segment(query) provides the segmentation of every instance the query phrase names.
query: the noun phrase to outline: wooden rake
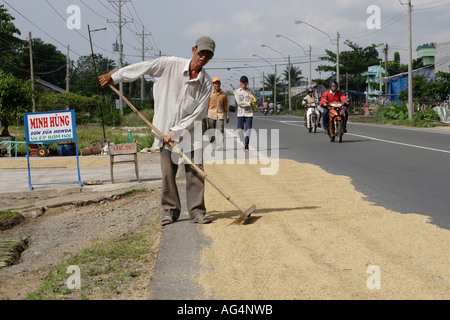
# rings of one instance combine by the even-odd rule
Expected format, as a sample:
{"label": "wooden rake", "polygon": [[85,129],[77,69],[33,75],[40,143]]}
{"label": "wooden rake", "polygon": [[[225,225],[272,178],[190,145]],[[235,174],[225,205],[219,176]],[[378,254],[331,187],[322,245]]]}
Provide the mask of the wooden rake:
{"label": "wooden rake", "polygon": [[[241,224],[256,210],[256,206],[254,205],[247,209],[247,210],[243,207],[236,201],[223,189],[201,169],[191,161],[191,159],[184,154],[173,142],[169,142],[169,146],[181,156],[190,166],[192,168],[203,178],[207,181],[221,194],[242,213],[232,224]],[[167,137],[160,131],[147,119],[112,85],[110,83],[109,87],[124,100],[129,107],[155,132],[163,139]]]}

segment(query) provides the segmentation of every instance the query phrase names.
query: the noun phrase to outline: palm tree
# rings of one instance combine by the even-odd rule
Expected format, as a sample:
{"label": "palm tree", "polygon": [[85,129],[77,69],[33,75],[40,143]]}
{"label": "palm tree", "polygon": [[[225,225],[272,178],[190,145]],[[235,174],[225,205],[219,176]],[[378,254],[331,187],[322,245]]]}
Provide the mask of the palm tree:
{"label": "palm tree", "polygon": [[[292,66],[291,64],[290,69],[291,83],[291,87],[295,87],[300,85],[303,78],[301,69],[298,67]],[[286,68],[283,73],[284,79],[288,85],[289,79],[289,67],[286,67]]]}
{"label": "palm tree", "polygon": [[[264,83],[266,90],[268,90],[272,91],[274,97],[275,91],[274,93],[275,74],[268,74],[264,79]],[[281,89],[283,88],[283,83],[281,82],[281,78],[279,75],[276,79],[276,86],[277,92]]]}

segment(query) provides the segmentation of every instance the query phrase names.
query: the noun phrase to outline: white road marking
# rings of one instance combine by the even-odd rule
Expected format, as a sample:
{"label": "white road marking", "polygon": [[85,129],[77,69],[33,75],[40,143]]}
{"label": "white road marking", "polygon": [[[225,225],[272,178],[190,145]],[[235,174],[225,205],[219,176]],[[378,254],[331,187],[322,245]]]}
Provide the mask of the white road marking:
{"label": "white road marking", "polygon": [[[349,133],[346,133],[346,135],[349,135],[367,139],[381,142],[399,145],[416,148],[421,149],[438,152],[450,154],[450,151],[448,150],[439,149],[428,147],[410,144],[393,141],[382,139],[366,136]],[[290,123],[292,121],[283,121],[271,119],[261,118],[264,120],[277,122],[289,125],[296,126],[303,126],[303,124],[302,125]],[[303,123],[303,121],[295,121],[297,122],[301,122]]]}
{"label": "white road marking", "polygon": [[432,151],[440,152],[445,153],[449,153],[450,155],[450,151],[446,150],[439,149],[410,144],[393,141],[387,140],[371,137],[360,135],[348,133],[345,135],[349,135],[363,138],[387,143],[400,145],[410,147],[427,150]]}

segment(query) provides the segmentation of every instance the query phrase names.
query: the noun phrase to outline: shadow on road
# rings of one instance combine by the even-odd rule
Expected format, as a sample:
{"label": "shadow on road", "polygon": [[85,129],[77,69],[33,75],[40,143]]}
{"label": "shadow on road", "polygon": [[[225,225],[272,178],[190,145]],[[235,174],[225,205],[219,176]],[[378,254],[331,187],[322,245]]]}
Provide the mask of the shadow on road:
{"label": "shadow on road", "polygon": [[[303,206],[305,207],[285,208],[268,208],[256,209],[252,214],[243,224],[245,225],[252,224],[256,222],[263,217],[262,215],[266,214],[270,214],[287,211],[316,210],[322,207],[316,206]],[[231,210],[229,211],[212,211],[208,212],[207,216],[213,219],[235,219],[243,213],[237,210]]]}

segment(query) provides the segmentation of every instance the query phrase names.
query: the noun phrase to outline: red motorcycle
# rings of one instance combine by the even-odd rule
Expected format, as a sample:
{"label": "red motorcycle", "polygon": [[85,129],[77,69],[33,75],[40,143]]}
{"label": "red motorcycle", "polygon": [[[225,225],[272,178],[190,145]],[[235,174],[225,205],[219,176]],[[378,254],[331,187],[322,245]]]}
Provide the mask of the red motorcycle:
{"label": "red motorcycle", "polygon": [[338,138],[338,142],[341,143],[344,132],[345,115],[345,111],[342,104],[333,104],[328,105],[329,111],[329,127],[328,136],[330,137],[331,143],[335,141],[336,137]]}

